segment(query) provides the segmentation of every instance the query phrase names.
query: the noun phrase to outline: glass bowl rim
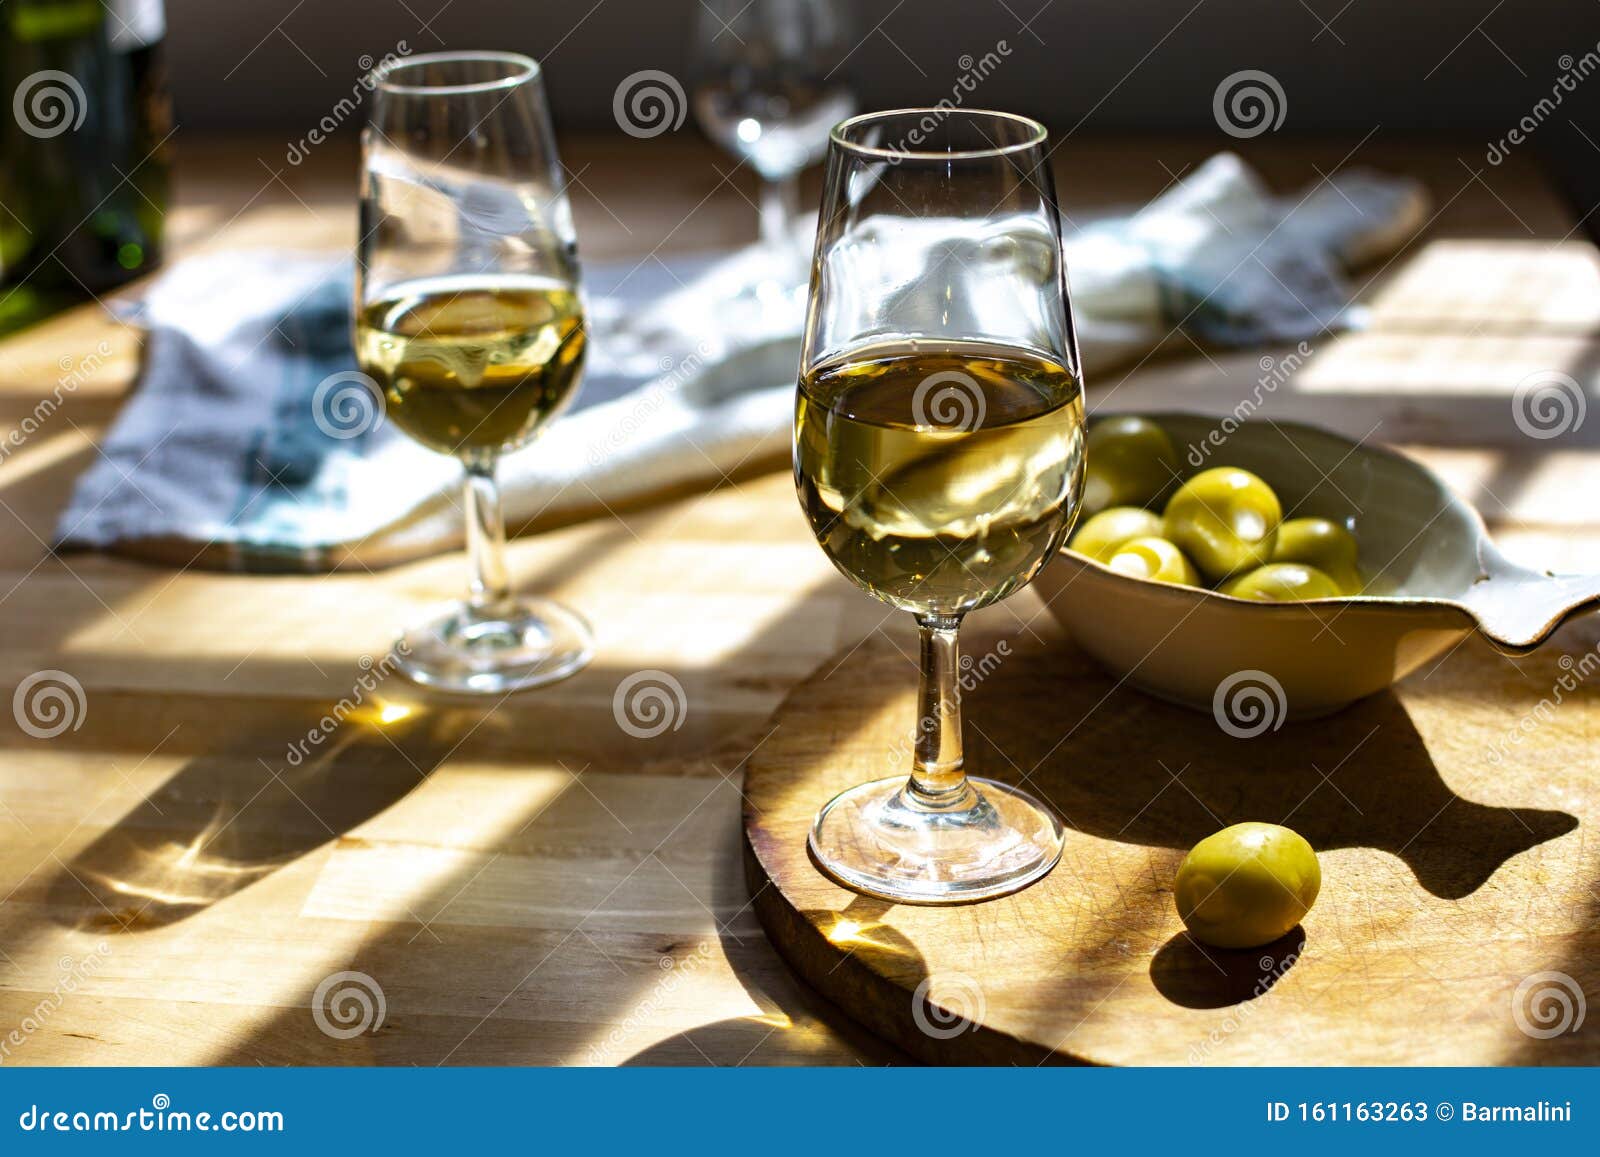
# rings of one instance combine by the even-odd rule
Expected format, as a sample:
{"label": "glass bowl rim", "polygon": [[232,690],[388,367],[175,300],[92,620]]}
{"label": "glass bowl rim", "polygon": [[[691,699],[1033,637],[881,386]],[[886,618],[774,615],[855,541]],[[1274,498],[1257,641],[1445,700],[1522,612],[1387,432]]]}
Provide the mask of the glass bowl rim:
{"label": "glass bowl rim", "polygon": [[[377,86],[385,92],[406,95],[457,95],[489,92],[507,89],[538,80],[542,70],[537,61],[524,54],[506,51],[477,50],[473,51],[441,51],[405,57],[382,66],[374,73]],[[391,78],[416,66],[432,64],[463,62],[493,62],[513,66],[508,75],[492,80],[454,84],[416,84],[398,83]]]}
{"label": "glass bowl rim", "polygon": [[[830,144],[853,155],[891,161],[921,160],[932,161],[980,159],[998,157],[1041,147],[1048,140],[1048,129],[1036,119],[1019,114],[985,108],[941,108],[936,106],[898,108],[861,113],[838,122],[830,131]],[[948,150],[889,148],[862,144],[848,139],[844,134],[859,125],[895,116],[935,116],[940,123],[954,116],[986,117],[1019,125],[1027,130],[1027,138],[1013,143],[972,149]]]}

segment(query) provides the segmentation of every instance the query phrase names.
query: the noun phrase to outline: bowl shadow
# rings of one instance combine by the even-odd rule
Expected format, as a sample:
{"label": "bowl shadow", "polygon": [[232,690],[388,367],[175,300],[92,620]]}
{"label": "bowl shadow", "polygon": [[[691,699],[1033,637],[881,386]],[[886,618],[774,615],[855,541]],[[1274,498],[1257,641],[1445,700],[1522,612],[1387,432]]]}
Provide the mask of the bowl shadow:
{"label": "bowl shadow", "polygon": [[[1327,719],[1282,723],[1252,738],[1234,738],[1209,715],[1170,705],[1112,681],[1076,648],[1058,645],[1030,648],[1026,661],[1004,663],[967,694],[967,718],[982,721],[981,730],[969,726],[968,769],[1025,782],[1058,809],[1069,827],[1100,838],[1183,850],[1219,829],[1246,820],[1290,825],[1320,851],[1361,846],[1385,851],[1405,861],[1421,886],[1437,898],[1460,899],[1479,889],[1509,858],[1574,829],[1578,819],[1562,811],[1484,805],[1458,795],[1443,781],[1423,739],[1394,692],[1380,692]],[[972,654],[985,643],[976,636],[967,646]]]}

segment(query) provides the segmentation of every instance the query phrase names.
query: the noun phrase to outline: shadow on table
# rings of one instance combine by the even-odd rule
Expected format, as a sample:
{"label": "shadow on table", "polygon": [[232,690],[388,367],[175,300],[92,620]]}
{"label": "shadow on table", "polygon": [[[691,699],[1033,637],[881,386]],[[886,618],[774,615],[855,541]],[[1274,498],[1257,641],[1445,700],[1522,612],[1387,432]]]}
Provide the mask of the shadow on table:
{"label": "shadow on table", "polygon": [[[469,724],[448,714],[388,707],[380,702],[358,708],[325,733],[320,722],[287,739],[281,724],[232,743],[223,751],[194,758],[125,816],[61,866],[47,896],[57,918],[85,911],[85,892],[94,902],[75,926],[130,933],[161,927],[187,918],[236,893],[331,840],[338,839],[401,799],[421,782]],[[307,742],[308,735],[320,736],[315,747]]]}
{"label": "shadow on table", "polygon": [[[1327,719],[1298,723],[1247,740],[1231,738],[1207,715],[1163,703],[1113,682],[1073,647],[1056,647],[1029,653],[1027,662],[1007,662],[973,690],[967,701],[974,716],[989,721],[973,746],[973,758],[995,766],[1034,769],[1028,785],[1055,805],[1071,827],[1099,838],[1172,850],[1173,863],[1157,869],[1162,878],[1176,868],[1176,855],[1222,827],[1249,819],[1290,824],[1320,850],[1369,846],[1400,858],[1431,895],[1455,901],[1480,889],[1511,857],[1574,830],[1578,819],[1562,811],[1484,805],[1458,795],[1445,783],[1401,701],[1391,691],[1374,695]],[[1299,930],[1259,950],[1228,952],[1201,947],[1181,933],[1154,949],[1150,977],[1164,997],[1184,1007],[1209,1010],[1252,1001],[1271,989],[1300,955],[1305,933]],[[1115,939],[1119,942],[1171,923],[1170,890],[1156,887],[1138,895],[1123,889]],[[1092,964],[1101,948],[1077,946],[1073,959]],[[1003,753],[986,737],[1007,736]],[[1040,719],[1061,720],[1061,727],[1040,727]]]}
{"label": "shadow on table", "polygon": [[[1002,666],[968,696],[972,713],[989,721],[973,746],[975,759],[1033,769],[1030,785],[1056,806],[1072,828],[1104,839],[1184,850],[1224,826],[1252,819],[1290,824],[1320,851],[1358,846],[1383,850],[1405,861],[1425,890],[1443,899],[1460,899],[1479,889],[1508,858],[1574,829],[1577,819],[1566,812],[1483,805],[1456,795],[1444,781],[1397,695],[1382,691],[1325,720],[1291,723],[1250,739],[1232,739],[1206,714],[1168,705],[1114,683],[1072,647],[1053,647]],[[1042,718],[1068,721],[1069,731],[1037,725]],[[992,748],[986,735],[1006,735],[1005,751]]]}
{"label": "shadow on table", "polygon": [[1532,941],[1541,947],[1549,945],[1549,957],[1537,971],[1520,978],[1509,999],[1501,1008],[1507,1024],[1509,1045],[1498,1064],[1522,1066],[1545,1065],[1594,1065],[1600,1053],[1600,1008],[1590,1006],[1600,1002],[1600,966],[1600,882],[1591,882],[1589,898],[1573,916],[1578,932],[1559,939],[1552,937]]}
{"label": "shadow on table", "polygon": [[[185,685],[213,678],[222,697],[209,701],[175,691],[157,712],[113,691],[95,696],[96,726],[57,739],[57,752],[79,749],[110,755],[161,750],[174,720],[183,726],[166,750],[186,752],[187,762],[86,846],[46,864],[41,906],[60,924],[92,932],[164,937],[215,905],[325,847],[401,800],[470,734],[461,756],[510,763],[535,744],[543,763],[581,747],[571,712],[539,708],[533,696],[509,703],[489,727],[495,707],[437,700],[403,684],[406,700],[422,707],[390,716],[378,696],[335,727],[322,727],[319,706],[295,694],[264,704],[224,697],[238,655],[204,653],[185,659]],[[585,1032],[628,1015],[659,977],[658,954],[682,950],[704,936],[642,931],[655,925],[608,897],[569,930],[487,928],[464,922],[345,922],[329,930],[329,963],[292,991],[261,995],[283,1011],[230,1020],[244,1031],[218,1029],[218,1049],[208,1060],[241,1063],[458,1063],[486,1057],[509,1063],[581,1059]],[[744,908],[735,818],[710,899],[684,897],[684,907],[714,909],[732,967],[764,1014],[706,1028],[699,1045],[720,1062],[844,1059],[852,1045],[874,1047],[861,1033],[792,978],[752,923],[735,935],[733,914]],[[339,968],[368,971],[388,992],[388,1018],[382,1031],[346,1040],[317,1031],[310,1005],[324,971]],[[501,1009],[548,960],[550,969],[624,969],[629,977],[599,986],[609,1004],[563,1021],[558,1001]],[[465,856],[465,867],[429,871],[426,892],[405,898],[432,920],[471,889],[484,857]],[[614,542],[631,542],[648,523],[682,514],[664,506],[635,515],[555,566],[562,582]],[[782,650],[798,624],[816,621],[811,592],[798,591],[790,608],[743,644],[751,652]],[[102,603],[56,607],[34,648],[47,648],[103,618]],[[64,500],[72,478],[92,455],[84,450],[34,473],[26,484]],[[160,669],[175,660],[128,650],[116,672],[117,686],[159,685]],[[562,810],[529,807],[527,815],[494,816],[494,827],[523,832],[531,844]],[[638,744],[641,762],[663,761],[666,776],[716,709],[695,707],[705,713],[678,736],[674,757],[663,760],[661,747]],[[293,687],[299,663],[255,658],[252,685]],[[170,572],[128,570],[117,589],[126,599],[166,589]],[[713,734],[716,742],[748,745],[721,765],[737,791],[738,762],[761,735]],[[625,847],[601,852],[628,875],[653,857]],[[577,677],[609,689],[633,671],[596,666]],[[286,755],[315,730],[329,735],[292,762]],[[703,848],[667,845],[660,855],[701,855]],[[594,794],[574,782],[566,796],[585,800]],[[713,772],[685,769],[712,787]],[[692,831],[674,841],[685,846],[702,834]],[[539,574],[523,573],[525,585],[540,586]],[[98,801],[85,798],[81,819]],[[610,704],[596,709],[610,723]]]}
{"label": "shadow on table", "polygon": [[[226,1046],[215,1063],[684,1064],[838,1063],[861,1055],[893,1061],[894,1055],[794,978],[751,918],[739,862],[738,789],[741,762],[762,738],[762,727],[711,731],[701,747],[685,751],[683,734],[671,759],[645,740],[636,744],[641,762],[660,760],[660,776],[704,783],[707,802],[698,814],[644,817],[668,833],[652,851],[642,831],[617,836],[614,845],[582,852],[564,869],[565,897],[495,895],[496,888],[534,886],[515,873],[542,871],[539,861],[517,857],[503,842],[430,881],[425,893],[406,896],[409,907],[429,921],[377,923],[338,967],[369,975],[386,993],[387,1018],[381,1031],[336,1040],[314,1028],[312,1009],[321,972],[281,998],[282,1010]],[[517,834],[517,847],[564,846],[564,831],[579,811],[612,810],[601,795],[612,789],[578,775],[560,795],[523,815],[498,816],[496,828]],[[714,1021],[645,1045],[673,1003],[694,1005],[693,985],[717,987],[724,960],[697,955],[707,943],[719,951],[758,1012]],[[752,651],[772,650],[797,623],[816,622],[817,610],[801,592],[789,610],[743,644]],[[655,892],[629,890],[645,876],[666,874],[688,893],[664,908],[639,908]],[[686,858],[714,858],[707,894],[695,896],[674,868]],[[575,678],[609,689],[633,671],[596,665]],[[506,916],[480,924],[479,905],[503,905]],[[481,757],[478,736],[453,759]],[[491,880],[500,855],[509,877]],[[551,737],[572,745],[580,736]],[[531,906],[532,920],[514,913]],[[569,910],[571,925],[557,922]]]}
{"label": "shadow on table", "polygon": [[1156,953],[1150,963],[1150,976],[1157,989],[1173,1003],[1192,1009],[1217,1009],[1241,1004],[1266,994],[1295,965],[1307,941],[1303,929],[1298,926],[1270,944],[1246,950],[1217,949],[1198,942],[1186,932],[1175,933]]}
{"label": "shadow on table", "polygon": [[[47,895],[58,919],[84,907],[85,894],[95,903],[78,927],[128,932],[160,927],[191,917],[377,816],[416,788],[442,758],[475,731],[505,702],[430,693],[412,685],[384,659],[365,657],[340,681],[350,689],[336,701],[307,704],[291,700],[267,712],[240,712],[240,732],[195,756],[84,849],[62,862]],[[248,659],[256,686],[293,686],[297,666],[283,659]],[[161,685],[174,659],[149,659],[149,671],[140,670],[141,657],[122,659],[121,677],[131,686]],[[174,709],[178,721],[166,738],[184,731],[218,731],[205,718],[205,702],[185,700]],[[588,563],[632,539],[620,523],[576,547]],[[133,735],[151,727],[147,719],[125,717],[99,730],[98,739],[127,747]],[[207,657],[220,688],[243,663],[225,653]],[[542,574],[520,576],[530,587],[552,577],[552,566],[566,577],[575,559],[547,562]],[[185,678],[192,682],[208,673],[199,658],[186,664]],[[71,736],[65,741],[95,743],[96,736]],[[263,670],[276,664],[286,669],[275,675]],[[96,714],[118,708],[102,701]]]}
{"label": "shadow on table", "polygon": [[[1303,929],[1260,949],[1235,954],[1200,948],[1184,936],[1172,937],[1171,876],[1184,850],[1222,827],[1249,819],[1289,823],[1321,851],[1357,846],[1385,851],[1407,865],[1420,887],[1439,899],[1459,900],[1481,889],[1510,858],[1574,830],[1578,820],[1563,810],[1483,805],[1450,790],[1399,697],[1385,691],[1324,720],[1291,724],[1249,740],[1231,738],[1208,715],[1166,704],[1117,684],[1069,644],[1013,641],[1012,656],[966,692],[968,766],[1013,782],[1028,774],[1027,786],[1053,804],[1073,829],[1101,840],[1151,849],[1140,868],[1123,852],[1128,868],[1106,884],[1106,909],[1082,913],[1062,941],[1059,974],[1036,993],[1041,1007],[1078,1008],[1087,1016],[1105,996],[1092,979],[1125,971],[1131,954],[1148,956],[1151,982],[1174,1005],[1212,1010],[1254,1001],[1292,969],[1306,941]],[[873,959],[870,944],[852,956],[908,997],[928,972],[920,953],[901,938]],[[900,661],[889,647],[863,648],[850,685],[870,687]],[[896,1040],[924,1043],[910,1031],[911,1008],[895,1005]],[[995,649],[996,631],[984,627],[966,641],[969,655]],[[848,964],[828,984],[873,983],[871,975],[839,980],[856,967]],[[806,917],[826,937],[830,912]],[[1103,860],[1092,858],[1071,871],[1105,871]],[[895,930],[873,928],[869,937],[894,941]]]}
{"label": "shadow on table", "polygon": [[[732,919],[721,927],[720,939],[724,956],[742,987],[763,1012],[758,1015],[726,1019],[678,1033],[625,1058],[624,1066],[681,1065],[739,1066],[758,1054],[775,1034],[789,1035],[775,1056],[784,1064],[823,1064],[839,1062],[838,1047],[823,1048],[815,1036],[791,1032],[797,1018],[807,1017],[828,1025],[866,1064],[903,1065],[919,1063],[845,1014],[788,968],[759,930],[735,931]],[[860,897],[839,916],[855,921],[856,950],[869,954],[887,952],[921,960],[910,942],[876,920],[893,905]],[[746,884],[737,872],[720,872],[715,879],[719,910],[744,912],[751,904]]]}

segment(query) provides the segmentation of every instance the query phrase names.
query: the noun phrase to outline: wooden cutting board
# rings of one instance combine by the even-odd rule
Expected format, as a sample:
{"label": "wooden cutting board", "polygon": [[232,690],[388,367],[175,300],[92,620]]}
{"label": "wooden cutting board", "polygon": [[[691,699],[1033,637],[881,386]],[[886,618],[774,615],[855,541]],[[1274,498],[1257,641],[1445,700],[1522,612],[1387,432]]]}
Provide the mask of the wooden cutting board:
{"label": "wooden cutting board", "polygon": [[[1600,796],[1596,738],[1600,731],[1600,618],[1574,624],[1537,655],[1508,660],[1474,640],[1401,686],[1320,721],[1288,725],[1254,739],[1231,739],[1210,718],[1116,686],[1040,615],[1029,624],[1003,606],[975,619],[964,634],[972,686],[965,696],[969,771],[1027,785],[1058,808],[1070,827],[1062,861],[1045,880],[1010,898],[964,907],[897,906],[851,893],[821,875],[804,843],[814,811],[841,788],[890,773],[887,754],[914,719],[915,649],[909,637],[881,632],[823,665],[788,697],[746,769],[746,866],[753,903],[772,941],[804,978],[872,1030],[921,1059],[946,1063],[1277,1064],[1591,1064],[1600,1061],[1600,1028],[1583,1008],[1600,990]],[[1299,930],[1267,948],[1233,953],[1201,947],[1187,937],[1172,905],[1172,878],[1187,847],[1214,830],[1246,819],[1289,823],[1317,847],[1323,868],[1322,896]]]}

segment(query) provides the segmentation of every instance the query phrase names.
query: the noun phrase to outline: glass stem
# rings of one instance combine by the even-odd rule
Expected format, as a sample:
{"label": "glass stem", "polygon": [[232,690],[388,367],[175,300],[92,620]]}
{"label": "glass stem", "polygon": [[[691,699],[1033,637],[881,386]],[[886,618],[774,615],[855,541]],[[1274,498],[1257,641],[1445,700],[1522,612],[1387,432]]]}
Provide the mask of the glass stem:
{"label": "glass stem", "polygon": [[496,475],[497,455],[487,454],[468,457],[464,462],[466,470],[464,491],[467,545],[470,567],[470,588],[469,605],[476,611],[488,611],[504,606],[510,599],[510,581],[505,559],[505,530]]}
{"label": "glass stem", "polygon": [[800,205],[800,179],[797,173],[780,179],[764,179],[761,183],[759,210],[759,226],[762,245],[773,255],[776,264],[787,278],[798,271],[796,241],[793,232]]}
{"label": "glass stem", "polygon": [[970,792],[964,770],[959,674],[958,632],[961,620],[960,615],[930,615],[917,615],[920,635],[920,707],[914,746],[913,765],[907,792],[913,805],[941,810],[970,805]]}

